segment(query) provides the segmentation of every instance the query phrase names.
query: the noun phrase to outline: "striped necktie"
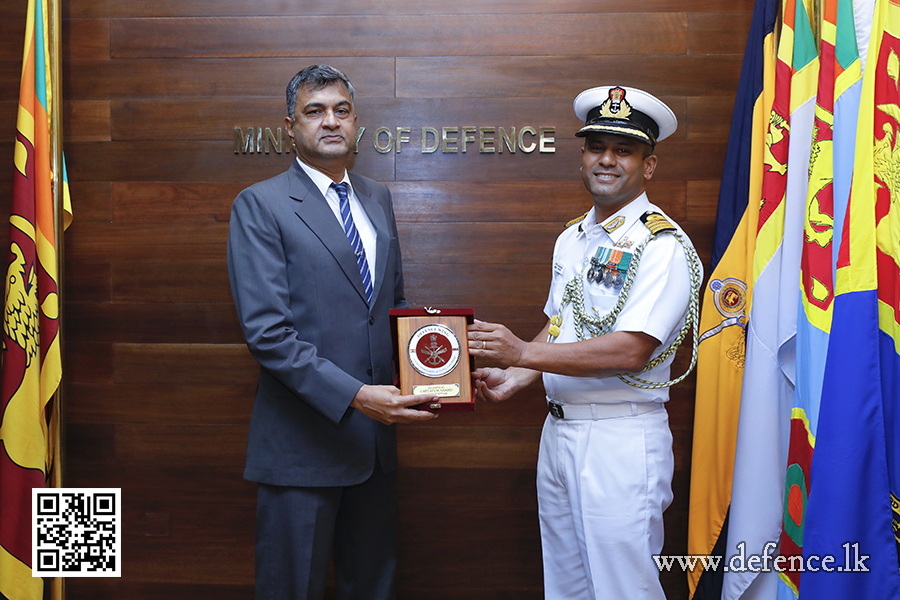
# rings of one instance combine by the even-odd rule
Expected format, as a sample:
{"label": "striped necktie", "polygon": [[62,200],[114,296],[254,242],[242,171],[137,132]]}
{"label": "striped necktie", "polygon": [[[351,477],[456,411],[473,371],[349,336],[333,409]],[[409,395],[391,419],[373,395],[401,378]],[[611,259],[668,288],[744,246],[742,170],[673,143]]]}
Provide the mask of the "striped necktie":
{"label": "striped necktie", "polygon": [[349,201],[348,192],[346,183],[332,183],[331,187],[335,189],[338,194],[340,201],[340,211],[344,230],[356,256],[358,266],[362,279],[367,301],[370,305],[372,300],[373,290],[372,279],[362,241],[353,220],[350,208]]}

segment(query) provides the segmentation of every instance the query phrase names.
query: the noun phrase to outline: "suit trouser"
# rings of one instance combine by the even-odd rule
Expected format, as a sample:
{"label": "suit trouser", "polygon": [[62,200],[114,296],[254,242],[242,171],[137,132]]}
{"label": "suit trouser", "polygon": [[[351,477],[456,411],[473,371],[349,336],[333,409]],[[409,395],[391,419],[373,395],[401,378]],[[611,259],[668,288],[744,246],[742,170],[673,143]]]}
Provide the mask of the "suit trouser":
{"label": "suit trouser", "polygon": [[545,597],[549,600],[664,600],[658,570],[651,556],[660,552],[663,542],[663,512],[672,500],[671,484],[674,462],[671,433],[665,408],[637,415],[596,420],[562,420],[549,415],[543,427],[538,464],[537,485],[543,556]]}
{"label": "suit trouser", "polygon": [[319,600],[323,597],[328,566],[333,551],[335,579],[338,600],[392,600],[395,596],[397,529],[397,472],[385,475],[376,463],[373,475],[365,482],[354,486],[311,488],[276,486],[259,483],[258,490],[256,551],[256,600]]}

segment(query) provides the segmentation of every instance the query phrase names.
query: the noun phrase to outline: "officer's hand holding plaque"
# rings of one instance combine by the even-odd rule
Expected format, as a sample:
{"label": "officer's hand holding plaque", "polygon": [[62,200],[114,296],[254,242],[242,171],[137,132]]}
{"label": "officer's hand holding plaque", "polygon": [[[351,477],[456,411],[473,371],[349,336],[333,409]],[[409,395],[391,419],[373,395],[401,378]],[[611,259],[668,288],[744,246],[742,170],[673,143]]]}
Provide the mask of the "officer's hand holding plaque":
{"label": "officer's hand holding plaque", "polygon": [[400,378],[400,390],[403,395],[420,394],[429,394],[440,397],[440,401],[422,405],[415,408],[434,411],[473,411],[475,406],[471,375],[474,365],[468,351],[467,334],[467,324],[474,322],[474,311],[470,309],[424,309],[392,309],[390,313],[395,344],[395,359],[398,365]]}

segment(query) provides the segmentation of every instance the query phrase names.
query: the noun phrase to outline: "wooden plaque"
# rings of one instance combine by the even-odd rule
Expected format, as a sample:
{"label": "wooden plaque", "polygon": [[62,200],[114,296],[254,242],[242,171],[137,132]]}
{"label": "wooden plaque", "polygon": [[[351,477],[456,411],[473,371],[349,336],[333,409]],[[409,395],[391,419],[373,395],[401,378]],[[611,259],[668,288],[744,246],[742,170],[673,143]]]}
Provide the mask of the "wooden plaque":
{"label": "wooden plaque", "polygon": [[395,345],[395,360],[399,370],[401,394],[405,395],[418,394],[432,394],[439,397],[441,401],[420,405],[415,408],[435,411],[474,410],[474,393],[471,376],[474,365],[468,351],[467,325],[475,320],[472,309],[394,309],[390,311]]}

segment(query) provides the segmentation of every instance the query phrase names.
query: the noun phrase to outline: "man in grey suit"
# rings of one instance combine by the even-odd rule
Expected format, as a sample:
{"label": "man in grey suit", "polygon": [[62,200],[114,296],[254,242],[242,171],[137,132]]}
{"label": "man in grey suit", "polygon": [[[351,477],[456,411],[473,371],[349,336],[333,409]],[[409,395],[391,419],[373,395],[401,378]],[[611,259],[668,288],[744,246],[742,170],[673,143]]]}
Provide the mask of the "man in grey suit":
{"label": "man in grey suit", "polygon": [[385,185],[346,171],[355,146],[356,121],[353,86],[339,70],[317,64],[299,72],[288,85],[286,128],[298,157],[287,172],[242,191],[233,204],[228,243],[228,269],[236,308],[249,349],[260,365],[260,376],[251,417],[245,478],[258,482],[256,561],[256,598],[261,599],[321,599],[332,550],[338,599],[370,600],[394,598],[396,554],[397,497],[395,424],[434,419],[434,414],[409,407],[436,399],[431,396],[401,396],[394,383],[389,308],[406,307],[399,245],[390,192]]}

